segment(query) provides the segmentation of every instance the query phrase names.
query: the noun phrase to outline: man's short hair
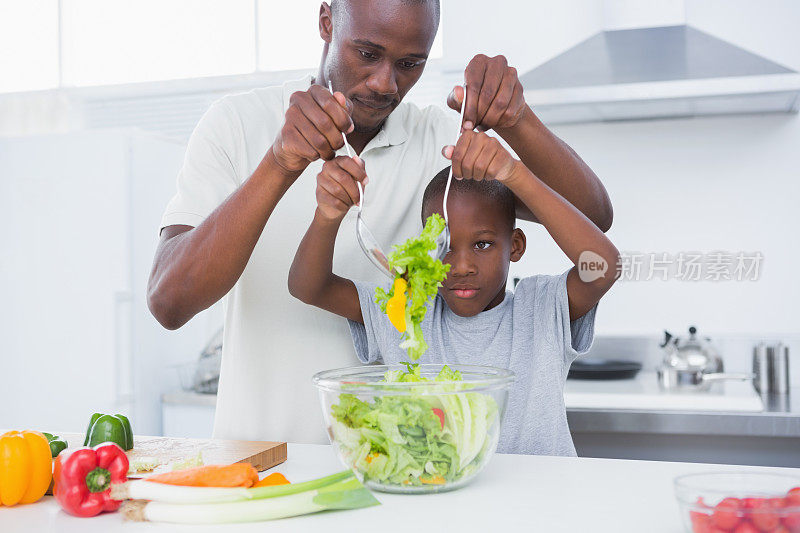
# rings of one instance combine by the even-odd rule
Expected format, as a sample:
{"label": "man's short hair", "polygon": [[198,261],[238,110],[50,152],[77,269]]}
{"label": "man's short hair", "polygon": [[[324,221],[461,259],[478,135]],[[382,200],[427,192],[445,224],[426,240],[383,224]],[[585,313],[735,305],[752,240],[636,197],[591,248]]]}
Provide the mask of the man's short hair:
{"label": "man's short hair", "polygon": [[[431,3],[433,4],[437,20],[437,22],[440,17],[440,0],[402,0],[408,4],[418,4],[416,5]],[[331,12],[335,15],[335,11],[339,3],[346,2],[349,0],[330,0]]]}
{"label": "man's short hair", "polygon": [[[489,200],[500,208],[511,230],[515,229],[516,221],[515,197],[510,189],[497,180],[485,180],[479,181],[468,179],[459,180],[452,178],[450,189],[450,197],[455,193],[470,193]],[[446,187],[450,166],[443,169],[433,177],[425,189],[422,202],[422,208],[423,224],[427,205],[433,199],[443,195]]]}

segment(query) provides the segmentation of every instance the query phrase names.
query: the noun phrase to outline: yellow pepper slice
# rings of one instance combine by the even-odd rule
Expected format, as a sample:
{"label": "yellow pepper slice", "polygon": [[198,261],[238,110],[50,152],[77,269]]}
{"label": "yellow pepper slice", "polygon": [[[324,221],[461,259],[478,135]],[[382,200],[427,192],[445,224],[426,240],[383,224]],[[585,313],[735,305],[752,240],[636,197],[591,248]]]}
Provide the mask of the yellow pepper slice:
{"label": "yellow pepper slice", "polygon": [[52,474],[52,458],[47,440],[41,433],[33,431],[11,431],[0,436],[0,504],[8,506],[35,502],[43,496],[49,486]]}
{"label": "yellow pepper slice", "polygon": [[405,316],[407,297],[406,295],[407,285],[406,279],[399,277],[395,279],[393,286],[393,296],[388,300],[386,309],[389,320],[399,332],[404,333],[407,328]]}

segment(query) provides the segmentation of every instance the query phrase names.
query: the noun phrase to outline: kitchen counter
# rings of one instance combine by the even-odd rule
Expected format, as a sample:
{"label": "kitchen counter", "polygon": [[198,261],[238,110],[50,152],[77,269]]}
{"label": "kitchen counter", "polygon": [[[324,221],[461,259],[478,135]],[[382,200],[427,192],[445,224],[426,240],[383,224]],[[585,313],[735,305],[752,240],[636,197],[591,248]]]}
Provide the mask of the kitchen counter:
{"label": "kitchen counter", "polygon": [[[601,381],[568,380],[565,395],[569,425],[572,432],[585,433],[645,433],[656,434],[757,437],[783,437],[800,438],[800,388],[795,387],[787,396],[762,396],[762,410],[755,410],[749,405],[746,393],[756,395],[748,382],[717,384],[707,393],[696,392],[680,394],[672,393],[674,405],[682,408],[656,408],[651,389],[657,388],[654,373],[641,373],[635,380]],[[634,392],[642,392],[640,406],[620,408],[623,392],[629,392],[631,398],[637,398]],[[721,401],[727,393],[731,408],[725,410],[725,404]],[[597,398],[591,403],[585,400],[591,391]],[[662,405],[671,405],[662,401]]]}
{"label": "kitchen counter", "polygon": [[[497,455],[473,483],[457,491],[434,495],[399,495],[374,493],[382,505],[359,510],[324,513],[270,522],[225,526],[225,531],[302,531],[316,530],[329,532],[378,531],[396,531],[405,533],[424,524],[426,529],[440,527],[454,531],[499,531],[514,530],[558,532],[582,531],[672,533],[682,531],[680,514],[673,492],[672,481],[676,476],[688,473],[725,470],[750,471],[754,467],[601,459],[531,456]],[[210,531],[218,533],[224,528],[209,526],[177,526],[166,524],[124,522],[117,512],[90,518],[76,518],[63,513],[52,496],[34,504],[0,509],[0,530],[12,532],[21,531],[83,533],[115,531]],[[273,469],[298,482],[333,473],[342,469],[331,446],[290,444],[287,462]],[[762,468],[756,470],[788,473],[800,477],[800,469]]]}

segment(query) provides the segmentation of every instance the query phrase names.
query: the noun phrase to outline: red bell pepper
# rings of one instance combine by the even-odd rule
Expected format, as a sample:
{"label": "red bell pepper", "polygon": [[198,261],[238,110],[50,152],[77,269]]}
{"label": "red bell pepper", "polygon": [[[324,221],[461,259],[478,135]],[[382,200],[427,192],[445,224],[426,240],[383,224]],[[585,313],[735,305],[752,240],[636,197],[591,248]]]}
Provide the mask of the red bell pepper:
{"label": "red bell pepper", "polygon": [[56,499],[65,511],[75,516],[84,517],[94,516],[105,511],[116,511],[123,502],[110,498],[110,488],[112,483],[126,482],[129,463],[126,453],[116,444],[108,442],[98,445],[93,448],[83,447],[72,450],[68,449],[63,452],[55,459],[53,492]]}

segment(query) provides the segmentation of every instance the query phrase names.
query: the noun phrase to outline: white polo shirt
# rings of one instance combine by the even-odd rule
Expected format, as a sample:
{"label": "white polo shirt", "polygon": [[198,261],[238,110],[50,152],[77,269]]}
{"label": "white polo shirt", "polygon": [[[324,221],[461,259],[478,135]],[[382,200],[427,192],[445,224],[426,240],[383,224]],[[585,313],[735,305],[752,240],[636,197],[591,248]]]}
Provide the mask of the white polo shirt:
{"label": "white polo shirt", "polygon": [[[215,438],[323,443],[328,442],[317,392],[310,380],[319,370],[358,365],[346,319],[304,304],[289,295],[287,285],[288,272],[300,240],[308,227],[316,207],[315,188],[322,161],[316,161],[305,170],[275,208],[240,279],[223,300],[225,320],[222,364],[214,431]],[[160,225],[198,225],[253,173],[281,129],[292,92],[309,89],[312,77],[222,98],[211,106],[193,132],[177,182],[177,193],[168,205]],[[365,191],[364,217],[376,237],[386,249],[421,231],[421,198],[428,181],[449,162],[441,155],[441,147],[454,141],[458,114],[433,106],[421,110],[412,104],[401,103],[361,153],[370,182]],[[355,210],[351,210],[343,221],[335,247],[334,272],[351,279],[372,282],[381,282],[381,275],[359,248],[355,234]]]}

